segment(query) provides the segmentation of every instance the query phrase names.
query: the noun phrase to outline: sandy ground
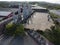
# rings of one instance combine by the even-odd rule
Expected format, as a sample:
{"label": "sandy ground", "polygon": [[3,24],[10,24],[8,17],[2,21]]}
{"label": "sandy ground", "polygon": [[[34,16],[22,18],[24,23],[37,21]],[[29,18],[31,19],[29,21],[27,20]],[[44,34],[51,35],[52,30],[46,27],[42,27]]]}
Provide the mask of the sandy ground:
{"label": "sandy ground", "polygon": [[34,16],[31,16],[31,17],[27,22],[25,25],[25,28],[35,29],[35,30],[39,29],[44,31],[46,29],[50,29],[51,26],[54,25],[52,20],[51,18],[49,22],[48,19],[48,15],[50,14],[46,13],[36,12],[32,15]]}

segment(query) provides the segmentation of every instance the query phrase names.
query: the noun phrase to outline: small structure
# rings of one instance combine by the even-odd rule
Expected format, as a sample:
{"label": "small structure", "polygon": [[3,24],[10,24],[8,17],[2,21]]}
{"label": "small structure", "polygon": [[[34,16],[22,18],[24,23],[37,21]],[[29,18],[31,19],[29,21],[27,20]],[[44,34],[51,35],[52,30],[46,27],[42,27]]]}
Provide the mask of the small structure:
{"label": "small structure", "polygon": [[45,8],[40,6],[35,5],[31,5],[33,10],[40,12],[49,12],[48,9]]}
{"label": "small structure", "polygon": [[6,11],[15,13],[20,9],[16,8],[0,8],[0,11]]}
{"label": "small structure", "polygon": [[18,15],[18,10],[20,9],[14,8],[0,8],[0,17],[4,17],[4,19],[6,19],[13,16],[14,15]]}
{"label": "small structure", "polygon": [[0,11],[0,20],[3,20],[8,18],[12,16],[13,15],[12,12],[4,11]]}

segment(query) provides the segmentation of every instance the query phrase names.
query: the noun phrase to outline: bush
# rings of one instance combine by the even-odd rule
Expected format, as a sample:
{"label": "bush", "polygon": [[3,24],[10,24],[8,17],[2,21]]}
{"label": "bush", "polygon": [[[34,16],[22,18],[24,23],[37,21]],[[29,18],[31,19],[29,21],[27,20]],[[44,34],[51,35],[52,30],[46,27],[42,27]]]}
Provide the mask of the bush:
{"label": "bush", "polygon": [[15,37],[17,35],[22,36],[20,35],[24,35],[24,27],[21,23],[20,25],[18,25],[15,32]]}
{"label": "bush", "polygon": [[14,24],[9,24],[7,25],[6,26],[5,35],[13,35],[16,29],[16,25]]}
{"label": "bush", "polygon": [[44,32],[44,35],[45,37],[56,45],[60,45],[60,27],[54,26],[52,26],[50,30],[49,28],[49,30]]}
{"label": "bush", "polygon": [[9,23],[11,24],[6,25],[6,29],[4,34],[7,35],[13,35],[15,36],[20,35],[18,36],[24,35],[24,28],[22,24],[18,25],[14,24]]}
{"label": "bush", "polygon": [[43,34],[45,33],[41,30],[37,30],[38,33]]}

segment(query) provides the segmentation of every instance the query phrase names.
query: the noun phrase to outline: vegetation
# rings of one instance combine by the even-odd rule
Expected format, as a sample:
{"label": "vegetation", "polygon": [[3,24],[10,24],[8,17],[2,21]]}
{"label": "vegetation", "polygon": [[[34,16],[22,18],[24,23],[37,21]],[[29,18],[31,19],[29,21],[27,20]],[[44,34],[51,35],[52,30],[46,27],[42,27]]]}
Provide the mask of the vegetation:
{"label": "vegetation", "polygon": [[[60,4],[56,4],[45,2],[30,2],[28,3],[35,5],[33,4],[38,4],[40,6],[44,7],[48,9],[60,9]],[[6,8],[10,6],[8,5],[17,5],[22,2],[0,2],[0,7],[5,7],[3,8],[7,7]]]}
{"label": "vegetation", "polygon": [[[56,23],[58,22],[53,20],[55,24],[55,26],[51,26],[51,28],[49,29],[44,30],[46,31],[36,31],[39,33],[43,35],[50,41],[53,43],[55,44],[53,45],[60,45],[60,27],[58,23]],[[53,14],[53,13],[49,14],[51,15],[52,19],[59,18],[60,18],[59,16]]]}
{"label": "vegetation", "polygon": [[9,2],[0,2],[0,7],[3,8],[7,8],[9,6]]}
{"label": "vegetation", "polygon": [[54,23],[55,24],[59,26],[60,24],[57,20],[54,20],[60,18],[60,16],[56,15],[57,14],[50,13],[51,18],[53,19]]}
{"label": "vegetation", "polygon": [[16,28],[15,35],[20,35],[20,36],[24,35],[24,28],[22,24],[18,25]]}
{"label": "vegetation", "polygon": [[44,7],[48,9],[56,9],[56,10],[60,9],[60,4],[57,4],[45,2],[30,2],[30,4],[38,4],[40,6]]}
{"label": "vegetation", "polygon": [[56,45],[60,45],[60,28],[56,26],[55,27],[53,26],[52,25],[51,29],[46,29],[48,30],[44,32],[44,36]]}
{"label": "vegetation", "polygon": [[47,39],[53,43],[55,44],[53,45],[60,45],[60,27],[56,25],[57,26],[52,26],[51,29],[46,29],[46,31],[40,31],[38,32],[47,38]]}
{"label": "vegetation", "polygon": [[53,18],[60,18],[60,16],[56,15],[57,14],[50,13],[50,16]]}
{"label": "vegetation", "polygon": [[5,34],[8,35],[13,35],[16,28],[17,27],[13,24],[10,24],[6,25],[6,27]]}
{"label": "vegetation", "polygon": [[45,33],[44,31],[44,36],[56,45],[60,45],[60,26],[58,22],[53,19],[55,19],[60,18],[60,16],[56,15],[52,13],[50,13],[51,16],[54,22],[55,26],[52,26],[51,29],[46,29]]}
{"label": "vegetation", "polygon": [[24,28],[22,24],[17,25],[15,24],[9,23],[11,24],[6,25],[5,35],[10,35],[19,36],[23,36],[24,34]]}

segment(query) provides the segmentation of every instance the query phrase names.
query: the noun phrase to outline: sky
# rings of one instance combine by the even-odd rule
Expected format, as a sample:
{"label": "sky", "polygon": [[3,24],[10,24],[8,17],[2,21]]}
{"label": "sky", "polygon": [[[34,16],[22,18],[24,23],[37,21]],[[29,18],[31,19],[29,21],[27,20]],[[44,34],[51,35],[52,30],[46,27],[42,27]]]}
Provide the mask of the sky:
{"label": "sky", "polygon": [[60,4],[60,0],[0,0],[1,1],[43,1],[52,3],[56,3]]}

